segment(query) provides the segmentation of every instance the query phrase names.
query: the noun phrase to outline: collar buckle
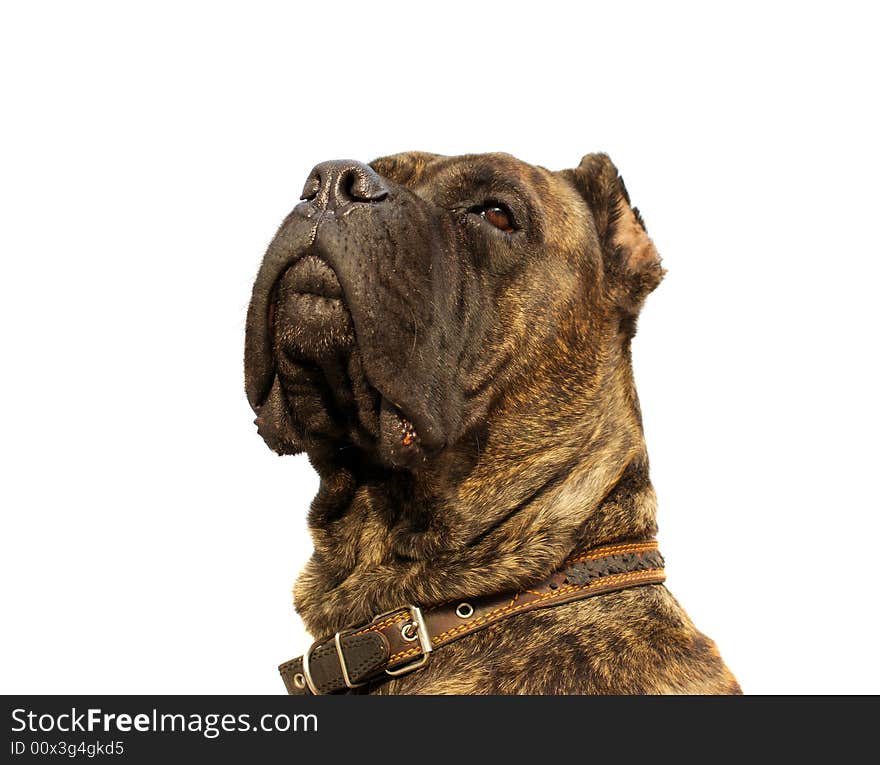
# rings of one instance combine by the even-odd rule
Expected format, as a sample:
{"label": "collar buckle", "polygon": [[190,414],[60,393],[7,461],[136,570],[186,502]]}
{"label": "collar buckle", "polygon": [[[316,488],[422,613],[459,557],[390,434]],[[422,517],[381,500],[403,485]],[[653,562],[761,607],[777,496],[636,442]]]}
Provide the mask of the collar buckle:
{"label": "collar buckle", "polygon": [[[359,628],[355,627],[341,630],[335,633],[333,640],[339,664],[346,687],[352,689],[364,686],[366,682],[355,683],[351,680],[341,641],[342,637],[353,633]],[[310,659],[313,652],[323,641],[319,640],[312,643],[302,658],[302,672],[306,686],[313,695],[322,695],[312,677],[310,667]]]}
{"label": "collar buckle", "polygon": [[428,664],[433,647],[427,627],[421,609],[410,603],[407,607],[412,618],[410,623],[406,625],[403,629],[415,627],[416,633],[413,637],[418,639],[419,645],[422,655],[408,664],[394,670],[386,669],[386,674],[395,677],[404,675],[423,668]]}
{"label": "collar buckle", "polygon": [[322,641],[319,640],[312,643],[302,657],[302,673],[304,677],[305,683],[309,690],[314,695],[321,695],[321,691],[317,687],[312,677],[310,669],[310,662],[311,654]]}

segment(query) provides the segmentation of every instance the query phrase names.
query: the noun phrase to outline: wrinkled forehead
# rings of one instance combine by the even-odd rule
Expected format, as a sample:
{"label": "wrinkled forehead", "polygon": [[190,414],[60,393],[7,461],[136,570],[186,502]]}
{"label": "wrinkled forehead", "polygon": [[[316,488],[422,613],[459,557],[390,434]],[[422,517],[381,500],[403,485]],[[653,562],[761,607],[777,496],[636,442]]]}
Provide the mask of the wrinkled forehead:
{"label": "wrinkled forehead", "polygon": [[429,203],[448,210],[454,210],[491,202],[504,203],[514,209],[521,221],[527,223],[531,240],[559,253],[577,254],[590,251],[596,248],[595,222],[585,200],[563,173],[552,172],[540,166],[531,165],[505,153],[473,154],[452,157],[420,152],[409,152],[382,158],[371,163],[375,170],[393,182],[405,187]]}
{"label": "wrinkled forehead", "polygon": [[406,187],[427,201],[446,207],[453,206],[457,201],[494,195],[513,194],[537,210],[546,211],[554,217],[576,214],[583,209],[583,200],[565,179],[543,167],[531,165],[505,153],[472,154],[456,156],[444,156],[419,152],[409,152],[376,160],[372,165],[381,174]]}
{"label": "wrinkled forehead", "polygon": [[421,173],[412,179],[409,188],[421,196],[432,197],[439,201],[442,197],[459,193],[500,192],[510,192],[528,198],[535,197],[536,202],[551,193],[551,175],[547,170],[524,163],[506,154],[477,154],[452,157],[440,157],[424,165]]}

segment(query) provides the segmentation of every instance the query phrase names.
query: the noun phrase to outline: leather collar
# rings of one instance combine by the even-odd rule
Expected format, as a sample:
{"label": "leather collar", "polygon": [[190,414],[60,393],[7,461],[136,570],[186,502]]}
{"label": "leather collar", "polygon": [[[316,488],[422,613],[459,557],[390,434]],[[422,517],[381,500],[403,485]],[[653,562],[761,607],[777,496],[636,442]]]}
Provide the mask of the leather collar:
{"label": "leather collar", "polygon": [[662,583],[666,578],[656,539],[647,541],[613,544],[586,550],[567,560],[560,569],[528,589],[458,601],[428,608],[409,604],[376,616],[368,623],[347,628],[331,636],[315,641],[305,655],[279,665],[279,670],[289,695],[314,695],[341,692],[367,685],[377,685],[426,666],[433,652],[454,641],[515,614],[637,586]]}

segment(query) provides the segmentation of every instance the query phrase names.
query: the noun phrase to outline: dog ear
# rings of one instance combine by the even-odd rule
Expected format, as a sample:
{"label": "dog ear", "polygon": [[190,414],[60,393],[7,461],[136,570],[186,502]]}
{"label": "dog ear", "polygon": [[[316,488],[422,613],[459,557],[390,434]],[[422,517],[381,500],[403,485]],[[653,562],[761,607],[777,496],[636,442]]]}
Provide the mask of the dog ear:
{"label": "dog ear", "polygon": [[605,274],[625,315],[634,319],[647,295],[657,287],[665,273],[656,249],[648,234],[638,209],[632,206],[622,178],[609,157],[604,152],[585,155],[577,168],[563,172],[582,195],[591,209],[602,248],[603,262]]}

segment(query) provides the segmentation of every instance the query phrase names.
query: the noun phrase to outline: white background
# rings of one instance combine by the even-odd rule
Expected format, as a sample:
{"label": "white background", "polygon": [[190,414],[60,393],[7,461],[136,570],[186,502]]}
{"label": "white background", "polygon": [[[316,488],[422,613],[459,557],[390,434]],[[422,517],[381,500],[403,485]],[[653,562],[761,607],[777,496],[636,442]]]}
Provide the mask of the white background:
{"label": "white background", "polygon": [[606,150],[619,166],[670,272],[645,309],[633,350],[671,589],[722,652],[748,692],[880,692],[877,646],[877,432],[878,135],[876,18],[870,4],[740,3],[722,12],[714,4],[448,3],[431,9],[420,3],[47,3],[5,4],[0,19],[2,229],[2,613],[0,680],[4,692],[282,692],[275,667],[308,644],[290,604],[291,584],[310,551],[304,515],[318,483],[305,457],[274,457],[256,434],[243,391],[243,328],[252,277],[279,221],[294,206],[311,165],[329,158],[362,158],[415,148],[444,153],[502,150],[553,169],[574,166],[587,151]]}

